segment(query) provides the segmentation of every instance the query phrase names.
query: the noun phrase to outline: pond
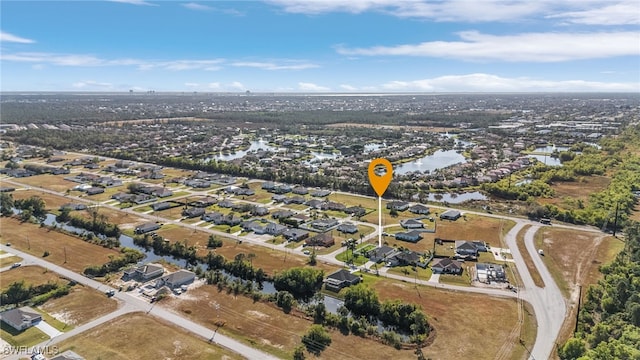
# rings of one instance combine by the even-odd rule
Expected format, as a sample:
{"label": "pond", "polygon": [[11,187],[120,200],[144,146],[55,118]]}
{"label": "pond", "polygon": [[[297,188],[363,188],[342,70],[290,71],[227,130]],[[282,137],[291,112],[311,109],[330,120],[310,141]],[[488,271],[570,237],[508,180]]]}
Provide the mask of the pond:
{"label": "pond", "polygon": [[535,158],[539,161],[546,165],[551,166],[562,166],[562,163],[559,158],[555,158],[548,155],[529,155],[529,157],[531,157]]}
{"label": "pond", "polygon": [[386,147],[386,145],[385,143],[379,144],[381,143],[372,143],[364,145],[364,154],[377,151]]}
{"label": "pond", "polygon": [[564,146],[546,145],[548,146],[540,147],[536,147],[534,150],[535,153],[546,153],[550,154],[556,151],[558,152],[567,151],[571,148],[570,147]]}
{"label": "pond", "polygon": [[424,172],[426,171],[431,172],[437,169],[441,169],[453,165],[465,162],[466,161],[465,157],[454,150],[438,150],[433,154],[425,156],[409,162],[404,163],[394,167],[393,172],[397,174],[402,175],[412,172]]}
{"label": "pond", "polygon": [[441,193],[443,194],[435,193],[430,193],[428,196],[428,201],[440,202],[444,202],[452,204],[457,204],[472,200],[487,200],[487,196],[480,192],[476,191],[475,192],[457,193]]}
{"label": "pond", "polygon": [[221,153],[215,156],[209,157],[204,160],[206,162],[212,160],[229,161],[241,158],[251,152],[255,152],[261,150],[275,152],[283,150],[270,145],[264,140],[261,139],[257,141],[251,141],[249,148],[245,150],[237,151],[231,154],[223,154]]}

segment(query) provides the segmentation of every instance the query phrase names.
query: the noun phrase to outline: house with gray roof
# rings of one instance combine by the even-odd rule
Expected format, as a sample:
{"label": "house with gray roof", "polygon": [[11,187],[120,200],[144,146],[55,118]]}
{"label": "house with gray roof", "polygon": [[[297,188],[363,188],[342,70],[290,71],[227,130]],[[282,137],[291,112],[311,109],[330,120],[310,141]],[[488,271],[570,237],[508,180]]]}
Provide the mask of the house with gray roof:
{"label": "house with gray roof", "polygon": [[400,221],[400,224],[403,228],[407,229],[411,229],[424,228],[424,224],[419,220],[417,219],[405,219]]}
{"label": "house with gray roof", "polygon": [[8,310],[4,312],[0,313],[0,320],[4,322],[12,327],[18,331],[21,331],[35,325],[42,320],[42,315],[30,307],[21,307]]}
{"label": "house with gray roof", "polygon": [[339,292],[342,288],[357,284],[361,281],[360,277],[355,275],[351,273],[345,269],[341,269],[327,276],[325,280],[325,289],[330,291]]}
{"label": "house with gray roof", "polygon": [[171,289],[175,289],[180,287],[180,286],[189,284],[194,281],[196,277],[195,273],[187,270],[182,269],[172,273],[164,276],[156,280],[156,288],[160,288],[166,286]]}

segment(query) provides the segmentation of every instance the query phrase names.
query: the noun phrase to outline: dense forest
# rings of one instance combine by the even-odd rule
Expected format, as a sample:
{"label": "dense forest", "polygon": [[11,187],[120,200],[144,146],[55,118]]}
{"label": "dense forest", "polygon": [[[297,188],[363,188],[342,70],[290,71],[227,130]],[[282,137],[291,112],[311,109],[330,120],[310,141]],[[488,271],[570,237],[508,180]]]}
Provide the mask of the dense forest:
{"label": "dense forest", "polygon": [[562,360],[577,359],[585,360],[592,359],[613,360],[640,359],[640,223],[632,222],[626,227],[625,248],[612,263],[601,267],[604,278],[595,285],[589,286],[580,309],[577,330],[573,337],[560,347],[558,353]]}

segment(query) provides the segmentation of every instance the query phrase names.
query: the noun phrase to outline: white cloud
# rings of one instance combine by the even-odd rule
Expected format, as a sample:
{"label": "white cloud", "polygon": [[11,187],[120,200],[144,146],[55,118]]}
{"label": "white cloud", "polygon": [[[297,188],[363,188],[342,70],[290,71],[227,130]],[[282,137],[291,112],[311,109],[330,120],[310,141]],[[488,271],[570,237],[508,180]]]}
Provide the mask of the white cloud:
{"label": "white cloud", "polygon": [[27,44],[35,43],[35,41],[34,40],[21,37],[2,31],[0,31],[0,42],[9,42]]}
{"label": "white cloud", "polygon": [[73,87],[79,89],[100,89],[102,90],[113,89],[113,84],[105,82],[100,82],[89,80],[85,81],[80,81],[72,84]]}
{"label": "white cloud", "polygon": [[231,83],[230,83],[228,87],[231,89],[244,91],[245,90],[246,90],[245,86],[240,82],[236,81]]}
{"label": "white cloud", "polygon": [[538,62],[554,62],[584,59],[603,58],[619,56],[640,56],[640,33],[636,32],[561,33],[528,33],[512,35],[493,35],[483,34],[476,31],[466,31],[458,33],[462,41],[437,41],[391,46],[378,46],[367,48],[354,48],[336,47],[338,53],[345,55],[386,56],[416,56],[460,59],[470,61]]}
{"label": "white cloud", "polygon": [[199,83],[187,82],[184,85],[187,87],[200,87],[200,84]]}
{"label": "white cloud", "polygon": [[322,14],[334,12],[342,12],[356,14],[367,12],[378,12],[404,18],[430,19],[436,21],[460,21],[473,23],[494,21],[505,22],[513,22],[524,19],[530,19],[542,17],[550,19],[559,18],[574,23],[602,25],[638,24],[640,20],[640,2],[635,0],[482,0],[265,0],[269,3],[282,8],[285,12],[307,14]]}
{"label": "white cloud", "polygon": [[221,89],[221,84],[218,82],[212,82],[208,84],[208,88],[217,90]]}
{"label": "white cloud", "polygon": [[145,60],[128,58],[108,59],[100,58],[92,55],[78,54],[60,54],[50,53],[22,52],[20,53],[6,54],[4,53],[0,54],[0,60],[5,61],[47,64],[62,66],[89,67],[110,66],[134,66],[141,70],[149,70],[157,68],[175,71],[200,69],[210,71],[220,70],[223,59],[196,60],[170,60],[166,61],[156,60]]}
{"label": "white cloud", "polygon": [[340,88],[346,91],[357,91],[358,89],[357,87],[350,85],[346,84],[342,84],[341,83]]}
{"label": "white cloud", "polygon": [[547,16],[547,18],[561,18],[572,23],[592,25],[636,25],[640,24],[640,2],[636,0],[629,0],[616,3],[607,2],[604,6],[583,10],[564,12]]}
{"label": "white cloud", "polygon": [[191,10],[202,11],[210,11],[215,9],[211,7],[206,5],[199,4],[194,2],[189,2],[191,3],[182,4],[182,6],[186,8]]}
{"label": "white cloud", "polygon": [[108,0],[112,2],[123,3],[140,6],[157,6],[159,5],[155,4],[142,0]]}
{"label": "white cloud", "polygon": [[298,84],[298,88],[301,92],[302,91],[325,92],[330,91],[330,88],[322,86],[316,85],[318,84],[303,82],[299,82]]}
{"label": "white cloud", "polygon": [[450,75],[427,79],[404,81],[392,81],[381,85],[381,90],[395,92],[575,92],[592,92],[596,91],[615,92],[640,92],[640,84],[631,82],[627,83],[610,83],[580,80],[563,80],[559,81],[535,79],[527,77],[507,78],[491,74],[475,73],[464,75]]}
{"label": "white cloud", "polygon": [[269,62],[235,62],[230,64],[233,66],[242,67],[250,67],[262,69],[267,70],[301,70],[320,67],[317,65],[308,63],[286,64],[277,64]]}

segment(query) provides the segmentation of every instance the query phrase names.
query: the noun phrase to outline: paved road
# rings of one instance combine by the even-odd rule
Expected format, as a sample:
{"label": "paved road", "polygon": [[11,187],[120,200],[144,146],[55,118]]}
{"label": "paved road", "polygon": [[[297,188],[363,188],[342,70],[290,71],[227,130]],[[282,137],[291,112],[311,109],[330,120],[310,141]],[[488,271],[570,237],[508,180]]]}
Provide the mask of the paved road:
{"label": "paved road", "polygon": [[[42,346],[55,344],[72,336],[88,330],[126,313],[135,312],[146,312],[187,330],[198,336],[214,342],[219,345],[227,348],[250,359],[260,360],[265,359],[277,359],[276,357],[245,345],[229,337],[219,334],[214,335],[214,331],[170,311],[160,306],[156,306],[125,292],[116,292],[114,297],[125,304],[116,311],[78,327],[64,334],[40,344]],[[4,245],[0,245],[0,249],[13,253],[23,258],[23,266],[38,265],[69,279],[102,292],[109,290],[116,290],[106,285],[39,258]],[[19,356],[6,358],[18,360]]]}
{"label": "paved road", "polygon": [[[566,305],[560,292],[533,245],[533,236],[540,227],[539,223],[516,217],[472,211],[464,211],[464,213],[514,221],[516,225],[506,234],[506,242],[511,251],[517,268],[523,279],[523,288],[517,295],[508,291],[488,288],[477,288],[435,283],[421,280],[417,282],[423,285],[436,287],[450,290],[471,292],[504,297],[514,297],[518,296],[531,304],[535,311],[538,325],[538,333],[532,351],[532,358],[539,359],[546,359],[552,350],[560,328],[566,314]],[[260,240],[246,237],[242,238],[219,231],[182,223],[178,220],[170,220],[151,215],[142,214],[129,209],[121,209],[115,206],[100,204],[102,206],[130,213],[136,216],[146,218],[150,220],[190,227],[202,231],[243,241],[281,251],[286,251],[302,255],[302,251],[298,249],[286,249],[282,245],[277,245]],[[539,272],[547,285],[544,289],[535,286],[517,246],[515,241],[517,233],[528,223],[533,226],[526,234],[527,249],[530,253]],[[329,254],[317,256],[318,261],[341,266],[345,264],[335,259],[335,255],[344,249],[339,249]],[[554,227],[593,232],[599,232],[601,230],[591,227],[555,224]],[[414,277],[383,273],[384,276],[408,282],[415,282]],[[86,198],[67,196],[69,198],[84,202],[95,203]],[[46,189],[36,187],[37,190],[57,195],[64,195],[57,192]],[[377,225],[375,231],[366,236],[366,240],[377,236],[378,232]],[[207,195],[204,191],[193,191],[190,196],[199,195]],[[10,180],[2,180],[20,186],[26,185]],[[435,209],[446,209],[446,207],[434,205],[428,205]],[[367,198],[374,198],[366,196],[344,193],[349,195]],[[352,221],[359,224],[362,222]]]}
{"label": "paved road", "polygon": [[566,303],[557,285],[538,254],[533,242],[534,236],[539,229],[539,225],[532,226],[525,232],[525,240],[526,248],[545,284],[544,288],[536,286],[516,243],[516,234],[528,223],[520,220],[516,225],[506,236],[506,242],[511,251],[515,264],[522,279],[525,290],[519,295],[526,301],[530,303],[534,310],[538,327],[535,342],[531,350],[530,359],[549,359],[558,334],[566,315]]}

